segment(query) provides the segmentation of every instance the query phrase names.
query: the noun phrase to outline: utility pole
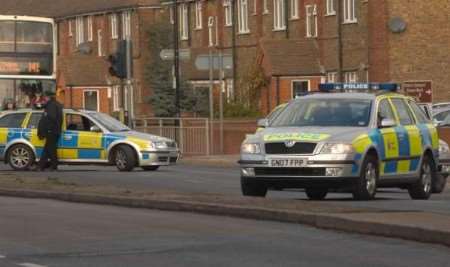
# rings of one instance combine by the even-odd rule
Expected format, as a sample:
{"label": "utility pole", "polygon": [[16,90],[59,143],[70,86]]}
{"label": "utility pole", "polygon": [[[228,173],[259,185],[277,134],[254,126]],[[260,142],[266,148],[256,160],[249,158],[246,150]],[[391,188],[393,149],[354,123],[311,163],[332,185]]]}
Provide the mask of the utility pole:
{"label": "utility pole", "polygon": [[338,48],[338,82],[343,82],[344,79],[343,74],[343,53],[342,34],[342,10],[343,12],[342,4],[342,0],[337,0],[338,6],[337,20]]}
{"label": "utility pole", "polygon": [[[180,104],[180,88],[179,79],[180,81],[179,72],[179,33],[178,31],[179,27],[178,0],[174,0],[174,8],[173,12],[174,20],[173,36],[174,42],[174,75],[175,80],[174,84],[175,94],[175,101],[176,117],[179,118],[181,117]],[[177,120],[177,124],[178,126],[178,122]]]}

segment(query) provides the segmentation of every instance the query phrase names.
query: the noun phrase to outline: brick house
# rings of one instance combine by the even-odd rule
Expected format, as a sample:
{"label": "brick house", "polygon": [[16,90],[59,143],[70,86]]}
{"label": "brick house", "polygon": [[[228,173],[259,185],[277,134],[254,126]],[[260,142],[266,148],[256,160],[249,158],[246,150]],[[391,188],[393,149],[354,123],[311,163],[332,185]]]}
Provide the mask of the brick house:
{"label": "brick house", "polygon": [[[225,76],[225,94],[229,99],[239,92],[238,81],[252,65],[262,65],[265,74],[269,79],[269,84],[260,91],[260,110],[266,113],[279,104],[307,91],[316,90],[320,82],[396,82],[401,84],[410,81],[432,81],[433,99],[437,101],[449,101],[450,91],[447,86],[450,81],[450,75],[441,69],[448,69],[450,62],[450,53],[448,53],[449,33],[449,6],[434,1],[366,0],[199,0],[195,1],[179,1],[181,48],[191,48],[194,54],[207,54],[210,49],[233,55],[235,69]],[[193,61],[184,64],[184,76],[195,84],[206,84],[209,76],[207,72],[196,71]],[[389,27],[392,19],[403,19],[407,26],[406,30],[398,32]],[[208,23],[212,23],[214,27],[208,27]],[[168,9],[172,8],[169,0]]]}

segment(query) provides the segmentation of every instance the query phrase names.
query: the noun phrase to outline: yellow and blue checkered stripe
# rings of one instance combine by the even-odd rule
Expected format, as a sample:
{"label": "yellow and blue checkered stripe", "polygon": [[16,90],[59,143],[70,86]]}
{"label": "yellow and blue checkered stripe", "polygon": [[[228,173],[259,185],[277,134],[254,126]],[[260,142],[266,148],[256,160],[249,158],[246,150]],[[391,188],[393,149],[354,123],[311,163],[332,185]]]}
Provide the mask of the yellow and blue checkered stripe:
{"label": "yellow and blue checkered stripe", "polygon": [[435,156],[437,156],[438,146],[438,137],[436,129],[432,125],[424,124],[407,126],[398,126],[394,128],[380,129],[373,129],[367,134],[361,135],[354,140],[353,145],[356,152],[354,160],[355,162],[352,169],[353,174],[357,174],[365,152],[372,146],[376,149],[381,160],[380,171],[381,175],[386,174],[407,173],[417,171],[420,161],[422,155],[425,147],[431,147]]}

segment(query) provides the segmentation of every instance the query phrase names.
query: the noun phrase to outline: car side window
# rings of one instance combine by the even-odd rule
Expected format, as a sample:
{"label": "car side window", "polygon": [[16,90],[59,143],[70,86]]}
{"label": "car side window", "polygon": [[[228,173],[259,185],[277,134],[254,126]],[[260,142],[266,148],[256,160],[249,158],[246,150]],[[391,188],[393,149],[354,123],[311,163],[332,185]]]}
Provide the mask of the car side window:
{"label": "car side window", "polygon": [[394,113],[393,112],[392,108],[387,99],[384,99],[379,102],[377,118],[378,126],[380,126],[383,119],[389,119],[395,121]]}
{"label": "car side window", "polygon": [[444,121],[449,114],[450,116],[450,110],[446,111],[439,113],[434,116],[434,119],[438,121]]}
{"label": "car side window", "polygon": [[429,121],[423,109],[422,109],[413,101],[408,101],[409,104],[417,119],[419,123],[429,123]]}
{"label": "car side window", "polygon": [[0,128],[22,128],[22,124],[24,119],[25,119],[26,113],[14,113],[12,114],[8,114],[0,118]]}
{"label": "car side window", "polygon": [[414,120],[412,116],[411,112],[404,100],[399,98],[392,98],[392,102],[396,109],[399,117],[400,123],[402,125],[410,125],[414,124]]}
{"label": "car side window", "polygon": [[38,127],[38,125],[43,113],[39,112],[34,112],[36,113],[32,113],[28,122],[27,128],[30,129],[37,129]]}
{"label": "car side window", "polygon": [[66,114],[66,130],[73,131],[90,131],[91,127],[95,125],[93,122],[86,117],[78,114]]}

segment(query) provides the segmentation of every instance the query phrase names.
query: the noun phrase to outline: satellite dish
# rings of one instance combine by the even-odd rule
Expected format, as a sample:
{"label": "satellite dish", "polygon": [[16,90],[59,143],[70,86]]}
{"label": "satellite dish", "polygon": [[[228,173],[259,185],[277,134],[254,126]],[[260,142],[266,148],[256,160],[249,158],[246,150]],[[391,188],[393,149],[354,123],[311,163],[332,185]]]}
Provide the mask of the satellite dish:
{"label": "satellite dish", "polygon": [[400,17],[395,17],[391,19],[390,18],[389,25],[389,29],[394,33],[401,33],[405,31],[407,27],[407,23]]}
{"label": "satellite dish", "polygon": [[92,51],[91,47],[89,43],[83,43],[78,46],[78,51],[83,54],[90,54]]}

